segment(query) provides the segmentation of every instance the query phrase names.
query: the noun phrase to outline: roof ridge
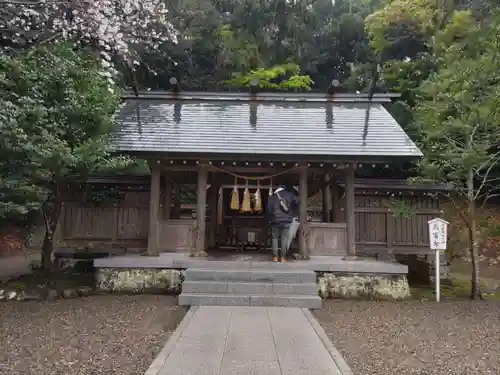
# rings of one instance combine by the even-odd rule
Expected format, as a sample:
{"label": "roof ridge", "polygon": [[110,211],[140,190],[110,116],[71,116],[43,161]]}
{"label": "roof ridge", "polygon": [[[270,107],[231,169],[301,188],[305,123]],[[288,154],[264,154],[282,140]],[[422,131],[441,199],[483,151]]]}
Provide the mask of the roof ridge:
{"label": "roof ridge", "polygon": [[269,101],[276,102],[362,102],[387,103],[400,96],[400,94],[392,93],[375,93],[371,99],[368,93],[339,93],[335,94],[321,93],[314,93],[310,92],[304,93],[261,92],[256,94],[247,92],[189,92],[153,91],[147,91],[136,94],[132,92],[124,93],[123,99],[151,100],[182,101],[225,101],[248,102],[256,101],[261,102]]}

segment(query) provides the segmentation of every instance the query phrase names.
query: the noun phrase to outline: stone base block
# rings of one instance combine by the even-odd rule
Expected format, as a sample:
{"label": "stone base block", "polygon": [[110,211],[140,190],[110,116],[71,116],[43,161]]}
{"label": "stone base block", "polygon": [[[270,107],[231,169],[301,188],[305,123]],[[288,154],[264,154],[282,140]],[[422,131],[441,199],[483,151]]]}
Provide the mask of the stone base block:
{"label": "stone base block", "polygon": [[406,299],[411,297],[410,289],[406,275],[347,274],[322,273],[324,274],[319,274],[318,281],[319,294],[323,298],[365,299],[374,300],[399,300]]}
{"label": "stone base block", "polygon": [[180,292],[183,275],[183,271],[174,269],[157,269],[139,268],[135,269],[129,268],[96,268],[96,289],[105,292],[120,292],[131,293],[154,292],[158,292],[167,294]]}

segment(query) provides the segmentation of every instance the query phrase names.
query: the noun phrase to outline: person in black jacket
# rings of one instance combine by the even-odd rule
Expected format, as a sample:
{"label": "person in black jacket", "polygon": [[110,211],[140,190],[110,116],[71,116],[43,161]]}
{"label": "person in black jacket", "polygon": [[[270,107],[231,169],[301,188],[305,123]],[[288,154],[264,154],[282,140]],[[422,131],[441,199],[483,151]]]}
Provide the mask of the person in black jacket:
{"label": "person in black jacket", "polygon": [[287,245],[290,225],[296,216],[299,200],[298,194],[293,187],[287,187],[283,186],[277,189],[276,189],[269,199],[267,207],[267,214],[271,229],[272,243],[273,261],[278,262],[280,259],[283,263],[286,261]]}

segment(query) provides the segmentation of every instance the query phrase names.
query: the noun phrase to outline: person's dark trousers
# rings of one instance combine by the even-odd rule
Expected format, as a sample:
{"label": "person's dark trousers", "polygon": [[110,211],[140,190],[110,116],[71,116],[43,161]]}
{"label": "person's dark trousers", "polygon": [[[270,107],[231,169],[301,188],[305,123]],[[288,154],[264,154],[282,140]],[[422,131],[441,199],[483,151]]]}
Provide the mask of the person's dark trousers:
{"label": "person's dark trousers", "polygon": [[289,222],[285,224],[271,225],[272,247],[273,257],[280,257],[285,258],[287,253],[288,231],[290,226]]}

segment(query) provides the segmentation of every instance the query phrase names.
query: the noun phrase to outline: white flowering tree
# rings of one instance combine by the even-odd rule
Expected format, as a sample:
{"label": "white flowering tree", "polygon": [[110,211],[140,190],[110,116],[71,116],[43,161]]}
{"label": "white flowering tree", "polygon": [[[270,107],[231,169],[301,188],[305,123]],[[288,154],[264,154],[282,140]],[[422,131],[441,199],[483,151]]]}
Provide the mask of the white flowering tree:
{"label": "white flowering tree", "polygon": [[138,53],[146,49],[155,49],[165,41],[176,41],[176,33],[168,19],[168,11],[163,0],[0,0],[0,45],[5,50],[31,47],[35,45],[68,39],[91,47],[100,54],[101,60],[105,67],[112,67],[113,57],[118,56],[130,65],[139,64],[137,60]]}

